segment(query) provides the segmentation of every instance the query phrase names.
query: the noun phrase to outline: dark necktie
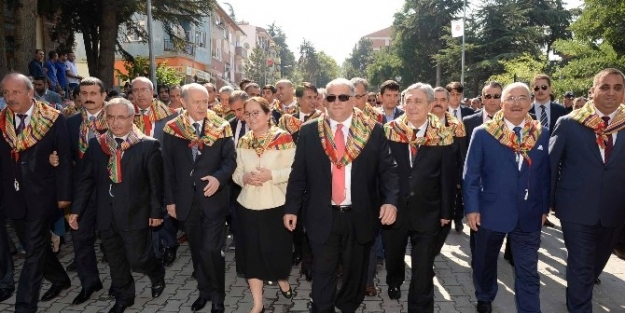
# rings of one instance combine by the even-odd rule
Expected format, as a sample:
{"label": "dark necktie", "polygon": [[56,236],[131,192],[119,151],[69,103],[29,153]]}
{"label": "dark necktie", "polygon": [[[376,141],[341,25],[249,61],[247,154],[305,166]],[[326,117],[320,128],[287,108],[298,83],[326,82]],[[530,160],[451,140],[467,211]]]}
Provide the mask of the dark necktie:
{"label": "dark necktie", "polygon": [[303,121],[306,122],[309,118],[311,116],[307,115],[304,115]]}
{"label": "dark necktie", "polygon": [[[521,142],[521,132],[522,128],[520,127],[514,127],[513,129],[516,135],[517,142],[520,144]],[[517,164],[519,160],[519,157],[521,157],[519,153],[517,153],[516,156]]]}
{"label": "dark necktie", "polygon": [[[199,153],[199,151],[198,144],[194,144],[192,147],[192,152],[193,160],[195,161]],[[195,133],[198,137],[199,139],[200,135],[200,124],[197,122],[193,123],[193,124],[195,131]]]}
{"label": "dark necktie", "polygon": [[16,131],[16,135],[18,135],[25,129],[26,125],[25,126],[25,121],[28,115],[26,114],[16,114],[20,119],[20,123],[19,123],[17,128]]}
{"label": "dark necktie", "polygon": [[493,117],[491,115],[487,115],[488,120],[491,120]]}
{"label": "dark necktie", "polygon": [[541,111],[540,119],[540,123],[541,123],[543,127],[547,128],[549,127],[548,120],[546,112],[546,108],[545,105],[540,105]]}
{"label": "dark necktie", "polygon": [[454,117],[455,117],[459,119],[461,118],[457,115],[457,113],[458,109],[454,109],[453,112]]}
{"label": "dark necktie", "polygon": [[[613,146],[613,138],[612,134],[608,134],[608,136],[607,134],[608,140],[605,141],[604,158],[604,163],[606,163],[607,165]],[[608,116],[603,116],[602,119],[604,120],[604,124],[605,128],[604,129],[608,127],[610,119],[610,117]]]}
{"label": "dark necktie", "polygon": [[[411,159],[411,167],[413,167],[415,162],[418,151],[417,147],[412,145],[410,145]],[[419,131],[419,129],[413,128],[414,139],[416,140],[417,136],[417,134]]]}
{"label": "dark necktie", "polygon": [[246,132],[245,130],[246,126],[246,122],[244,121],[240,121],[240,127],[238,135],[238,139],[240,140],[245,134]]}
{"label": "dark necktie", "polygon": [[124,141],[124,139],[120,138],[115,138],[115,140],[117,143],[117,149],[122,149],[122,144]]}
{"label": "dark necktie", "polygon": [[146,109],[140,109],[141,115],[146,115],[146,114],[148,110]]}

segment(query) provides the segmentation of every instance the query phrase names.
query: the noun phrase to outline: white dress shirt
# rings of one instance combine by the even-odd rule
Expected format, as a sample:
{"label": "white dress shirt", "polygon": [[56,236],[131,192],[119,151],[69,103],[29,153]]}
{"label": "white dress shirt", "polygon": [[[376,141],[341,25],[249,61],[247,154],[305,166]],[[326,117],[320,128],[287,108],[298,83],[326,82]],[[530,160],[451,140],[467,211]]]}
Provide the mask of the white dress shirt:
{"label": "white dress shirt", "polygon": [[[595,107],[596,114],[600,116],[599,117],[609,116],[610,117],[609,124],[611,124],[616,114],[616,111],[615,111],[608,115],[605,114],[600,111]],[[600,153],[602,158],[604,161],[605,163],[605,149],[604,149],[599,146]],[[613,145],[616,143],[617,135],[616,131],[615,133],[612,134],[612,137]],[[598,137],[598,135],[595,136]]]}
{"label": "white dress shirt", "polygon": [[[515,125],[506,119],[504,119],[506,127],[507,127],[512,131],[514,132],[514,128],[516,127],[520,127],[521,129],[521,136],[523,136],[523,134],[522,130],[524,125],[524,121],[519,125]],[[522,167],[524,159],[522,155],[519,153],[516,154],[516,159],[518,166],[518,170],[520,171]],[[523,137],[520,138],[521,142],[523,141]]]}
{"label": "white dress shirt", "polygon": [[[452,115],[456,117],[459,121],[462,121],[461,107],[460,105],[455,109],[450,106],[448,106],[448,112]],[[455,114],[454,115],[454,110],[456,110]]]}
{"label": "white dress shirt", "polygon": [[[491,120],[493,118],[489,118],[488,113],[485,111],[484,110],[482,114],[483,116],[483,123],[487,123],[486,122]],[[494,117],[494,114],[493,115]]]}
{"label": "white dress shirt", "polygon": [[[408,124],[409,127],[414,129],[418,129],[418,132],[416,133],[416,137],[424,137],[427,129],[427,125],[428,121],[426,118],[426,121],[419,127],[415,127],[410,121]],[[413,162],[412,153],[410,147],[410,143],[408,146],[408,153],[410,165],[411,169],[413,166]]]}
{"label": "white dress shirt", "polygon": [[[242,125],[241,121],[237,119],[237,124],[233,138],[234,142],[236,148],[237,146],[240,138],[239,136]],[[244,132],[245,134],[250,130],[246,122]]]}
{"label": "white dress shirt", "polygon": [[189,114],[189,122],[190,124],[194,129],[195,132],[195,126],[192,124],[197,123],[199,123],[199,130],[202,131],[204,122],[203,118],[201,121],[197,121],[193,120],[193,119]]}
{"label": "white dress shirt", "polygon": [[282,104],[282,109],[285,110],[288,108],[291,108],[295,106],[296,105],[296,101],[294,98],[291,103],[287,104]]}
{"label": "white dress shirt", "polygon": [[[338,204],[332,201],[331,205],[352,205],[351,188],[351,177],[352,163],[350,162],[345,168],[345,198],[342,203]],[[345,144],[347,149],[347,140],[352,121],[354,116],[350,116],[350,117],[341,123],[339,123],[343,125],[342,130]],[[337,129],[338,122],[330,119],[330,124],[332,133],[335,134]],[[331,170],[333,169],[333,165],[331,162]]]}
{"label": "white dress shirt", "polygon": [[[25,127],[28,127],[30,123],[32,115],[34,109],[34,105],[31,105],[31,106],[27,112],[24,114],[28,115],[26,116],[24,121]],[[17,114],[16,112],[14,115],[15,129],[17,129],[21,122],[21,120]]]}

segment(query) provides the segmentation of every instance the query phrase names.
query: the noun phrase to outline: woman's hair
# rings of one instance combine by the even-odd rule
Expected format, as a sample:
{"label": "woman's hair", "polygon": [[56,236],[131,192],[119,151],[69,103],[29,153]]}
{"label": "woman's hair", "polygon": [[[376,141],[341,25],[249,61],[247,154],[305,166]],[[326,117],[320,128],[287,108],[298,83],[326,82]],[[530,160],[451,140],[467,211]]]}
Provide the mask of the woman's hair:
{"label": "woman's hair", "polygon": [[[244,110],[247,105],[247,104],[251,102],[255,102],[259,104],[261,108],[262,111],[266,114],[272,115],[271,114],[271,110],[270,105],[267,100],[262,97],[258,96],[257,97],[253,97],[246,100],[244,106]],[[269,118],[269,126],[273,125],[273,118]]]}

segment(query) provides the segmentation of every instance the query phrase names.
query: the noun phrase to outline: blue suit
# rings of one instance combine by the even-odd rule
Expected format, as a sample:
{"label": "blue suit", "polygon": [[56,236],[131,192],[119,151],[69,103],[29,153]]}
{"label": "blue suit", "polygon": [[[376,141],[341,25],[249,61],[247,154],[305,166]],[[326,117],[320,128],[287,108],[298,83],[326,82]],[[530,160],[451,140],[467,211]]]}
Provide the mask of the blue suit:
{"label": "blue suit", "polygon": [[568,252],[567,261],[567,306],[570,313],[592,312],[592,294],[595,281],[608,261],[620,233],[621,228],[625,222],[625,194],[622,189],[625,184],[625,131],[618,131],[608,162],[604,162],[593,130],[577,122],[568,115],[559,119],[555,126],[549,147],[552,171],[551,204],[561,222],[564,241]]}
{"label": "blue suit", "polygon": [[481,223],[475,235],[475,253],[473,257],[474,283],[476,291],[476,298],[480,301],[492,302],[497,292],[497,259],[504,237],[508,233],[514,257],[515,269],[515,287],[517,312],[540,312],[539,288],[540,280],[537,269],[538,255],[543,214],[547,214],[549,210],[550,178],[550,163],[548,153],[549,130],[543,128],[537,142],[528,154],[532,164],[525,159],[519,171],[516,154],[511,149],[501,144],[497,139],[487,132],[484,126],[480,126],[474,130],[467,155],[464,170],[463,192],[466,213],[480,213]]}

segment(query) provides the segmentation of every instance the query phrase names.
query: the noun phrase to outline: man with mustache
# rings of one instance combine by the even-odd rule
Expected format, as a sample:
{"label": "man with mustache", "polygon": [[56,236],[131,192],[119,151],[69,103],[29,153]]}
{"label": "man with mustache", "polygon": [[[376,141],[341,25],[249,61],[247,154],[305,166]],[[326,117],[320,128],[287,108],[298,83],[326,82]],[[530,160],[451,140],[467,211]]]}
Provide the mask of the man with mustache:
{"label": "man with mustache", "polygon": [[497,293],[497,258],[505,236],[508,234],[515,260],[515,295],[517,312],[529,313],[540,312],[540,279],[537,267],[542,225],[549,211],[550,165],[548,152],[549,142],[549,130],[533,119],[528,113],[531,104],[529,88],[524,83],[511,83],[502,92],[502,110],[494,115],[492,120],[475,129],[469,147],[464,170],[463,191],[468,226],[475,232],[475,252],[473,256],[473,276],[478,313],[492,313],[492,303]]}

